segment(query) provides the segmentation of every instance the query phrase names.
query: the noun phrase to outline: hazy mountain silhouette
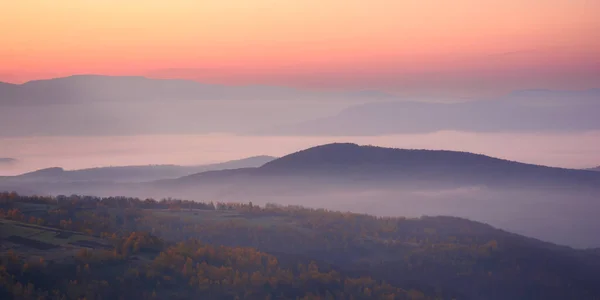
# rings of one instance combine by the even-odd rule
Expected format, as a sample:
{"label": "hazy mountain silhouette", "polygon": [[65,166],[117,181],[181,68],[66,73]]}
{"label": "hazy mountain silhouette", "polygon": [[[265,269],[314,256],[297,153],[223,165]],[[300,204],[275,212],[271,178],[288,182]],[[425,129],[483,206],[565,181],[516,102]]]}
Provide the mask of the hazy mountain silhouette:
{"label": "hazy mountain silhouette", "polygon": [[[194,190],[202,186],[227,185],[243,188],[255,186],[269,188],[276,185],[300,192],[309,192],[322,188],[328,189],[345,188],[452,188],[476,186],[494,188],[534,189],[566,189],[595,190],[600,189],[600,173],[587,170],[566,169],[528,164],[495,158],[483,155],[464,152],[437,150],[414,150],[364,146],[348,143],[334,143],[310,148],[275,159],[265,156],[206,166],[173,166],[169,165],[112,167],[66,171],[60,168],[50,168],[7,178],[13,181],[56,182],[68,183],[86,181],[91,183],[100,181],[111,182],[137,182],[148,181],[145,186],[176,193],[187,188]],[[312,186],[313,190],[304,190],[308,186]]]}
{"label": "hazy mountain silhouette", "polygon": [[205,84],[187,80],[151,79],[143,77],[81,75],[53,79],[32,81],[20,85],[0,84],[0,136],[92,135],[179,134],[212,133],[307,135],[374,135],[390,133],[413,133],[452,130],[487,132],[494,131],[566,131],[600,129],[600,121],[594,113],[600,109],[600,90],[572,91],[529,90],[519,91],[494,100],[448,103],[421,102],[422,98],[405,99],[379,91],[336,92],[314,91],[272,86],[229,86]]}
{"label": "hazy mountain silhouette", "polygon": [[600,171],[600,166],[597,167],[588,169],[588,170],[595,171]]}
{"label": "hazy mountain silhouette", "polygon": [[532,89],[520,90],[509,93],[513,97],[532,98],[542,99],[543,101],[554,100],[563,100],[570,97],[577,99],[591,97],[589,98],[598,100],[598,96],[600,95],[600,88],[591,89],[576,91],[560,91],[544,89]]}
{"label": "hazy mountain silhouette", "polygon": [[139,182],[181,177],[195,173],[213,170],[234,169],[240,168],[257,167],[275,159],[275,157],[267,156],[256,156],[242,159],[213,164],[193,166],[163,165],[129,166],[103,167],[75,170],[68,171],[58,167],[48,168],[27,173],[18,176],[10,177],[14,180],[27,181],[58,182],[80,182],[84,181],[91,182],[97,181],[120,182]]}
{"label": "hazy mountain silhouette", "polygon": [[459,103],[433,103],[404,101],[382,102],[359,104],[345,109],[336,115],[265,130],[264,134],[331,135],[373,135],[403,133],[422,133],[448,130],[486,132],[511,131],[515,132],[526,131],[579,131],[600,129],[600,120],[597,116],[597,111],[600,111],[600,89],[581,91],[550,91],[544,90],[518,91],[504,97],[492,100],[463,102]]}
{"label": "hazy mountain silhouette", "polygon": [[2,95],[9,95],[14,91],[18,89],[18,85],[10,83],[0,82],[0,90],[2,93]]}
{"label": "hazy mountain silhouette", "polygon": [[152,79],[141,77],[128,77],[82,75],[54,79],[33,81],[18,85],[6,84],[0,86],[0,136],[94,135],[177,134],[192,134],[217,132],[242,133],[283,124],[321,117],[336,112],[352,103],[363,102],[372,100],[369,95],[345,93],[306,91],[283,87],[257,86],[232,86],[212,85],[183,80]]}
{"label": "hazy mountain silhouette", "polygon": [[73,75],[73,76],[43,80],[37,80],[18,85],[0,82],[0,105],[40,105],[101,102],[136,102],[190,100],[282,100],[292,98],[308,99],[313,98],[320,99],[324,98],[333,99],[360,98],[371,99],[394,98],[394,96],[376,91],[362,91],[354,93],[326,92],[318,92],[284,87],[259,85],[243,86],[231,86],[199,83],[195,81],[176,79],[154,79],[138,76]]}
{"label": "hazy mountain silhouette", "polygon": [[369,146],[361,146],[349,143],[335,143],[314,147],[284,156],[267,163],[260,167],[190,175],[173,181],[197,184],[204,180],[230,178],[255,177],[259,178],[278,177],[278,181],[286,176],[299,177],[316,180],[320,178],[339,180],[357,181],[357,184],[385,184],[400,185],[407,184],[414,185],[419,182],[430,185],[437,183],[454,185],[517,186],[529,187],[535,185],[572,186],[570,185],[593,187],[600,183],[600,174],[591,171],[557,168],[515,162],[472,153],[440,150],[416,150],[398,149]]}

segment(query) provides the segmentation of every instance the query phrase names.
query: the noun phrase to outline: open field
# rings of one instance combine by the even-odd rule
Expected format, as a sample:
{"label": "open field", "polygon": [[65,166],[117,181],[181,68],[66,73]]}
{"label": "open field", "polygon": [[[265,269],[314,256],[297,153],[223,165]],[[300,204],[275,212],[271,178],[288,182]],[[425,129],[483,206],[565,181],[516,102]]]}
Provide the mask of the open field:
{"label": "open field", "polygon": [[17,247],[21,250],[48,250],[55,251],[76,250],[82,248],[90,248],[109,249],[113,247],[105,240],[76,232],[35,225],[4,219],[0,219],[0,240],[4,246],[1,250],[8,250]]}
{"label": "open field", "polygon": [[291,220],[288,218],[277,216],[259,216],[250,214],[246,214],[235,211],[205,210],[196,209],[188,210],[183,209],[179,210],[166,210],[168,209],[161,210],[151,209],[147,211],[158,216],[176,218],[182,221],[192,223],[215,222],[242,222],[250,226],[254,225],[257,226],[273,226],[277,225],[279,226],[286,223],[290,224]]}

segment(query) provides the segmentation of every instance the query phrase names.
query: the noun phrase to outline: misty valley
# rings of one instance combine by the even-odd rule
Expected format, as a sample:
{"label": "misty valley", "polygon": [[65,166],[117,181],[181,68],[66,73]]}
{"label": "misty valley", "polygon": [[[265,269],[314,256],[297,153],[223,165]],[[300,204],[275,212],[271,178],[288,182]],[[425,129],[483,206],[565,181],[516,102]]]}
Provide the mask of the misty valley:
{"label": "misty valley", "polygon": [[501,1],[281,0],[0,0],[0,300],[600,300],[600,0]]}

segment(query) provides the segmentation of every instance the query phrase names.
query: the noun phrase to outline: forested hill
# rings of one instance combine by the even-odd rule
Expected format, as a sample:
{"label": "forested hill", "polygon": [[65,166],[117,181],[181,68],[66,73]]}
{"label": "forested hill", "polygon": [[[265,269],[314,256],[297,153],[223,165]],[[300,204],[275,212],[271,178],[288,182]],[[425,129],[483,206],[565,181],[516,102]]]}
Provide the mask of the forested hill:
{"label": "forested hill", "polygon": [[565,176],[572,176],[576,178],[600,178],[595,174],[573,169],[556,168],[523,163],[490,157],[485,155],[464,152],[441,150],[430,150],[400,149],[371,146],[362,146],[350,143],[334,143],[314,147],[290,154],[263,165],[260,169],[266,171],[273,171],[278,170],[291,172],[304,170],[311,171],[359,171],[363,170],[368,171],[374,169],[379,171],[408,172],[414,171],[418,172],[437,171],[456,172],[459,176],[461,171],[473,171],[495,173],[509,172],[522,173],[526,175]]}
{"label": "forested hill", "polygon": [[[273,175],[318,176],[342,178],[359,178],[363,180],[374,179],[380,182],[390,181],[399,184],[398,180],[413,181],[444,181],[458,184],[483,185],[498,185],[507,184],[527,186],[533,184],[540,185],[569,186],[573,185],[595,187],[600,186],[600,173],[582,170],[549,167],[522,163],[465,152],[433,150],[416,150],[398,149],[369,146],[361,146],[349,143],[335,143],[318,146],[287,155],[269,162],[258,168],[223,172],[212,172],[208,174],[197,174],[182,178],[180,182],[197,183],[214,178],[224,179],[229,177],[242,178]],[[194,182],[195,177],[199,182]]]}
{"label": "forested hill", "polygon": [[488,225],[455,217],[379,218],[365,215],[278,205],[257,206],[250,203],[203,203],[170,199],[159,201],[120,197],[23,197],[13,193],[0,193],[0,295],[5,299],[25,293],[37,296],[48,295],[47,299],[108,299],[120,296],[153,299],[189,299],[200,297],[219,299],[298,299],[350,299],[562,299],[599,299],[600,291],[596,275],[600,273],[600,258],[594,250],[577,250],[544,242],[496,229]]}

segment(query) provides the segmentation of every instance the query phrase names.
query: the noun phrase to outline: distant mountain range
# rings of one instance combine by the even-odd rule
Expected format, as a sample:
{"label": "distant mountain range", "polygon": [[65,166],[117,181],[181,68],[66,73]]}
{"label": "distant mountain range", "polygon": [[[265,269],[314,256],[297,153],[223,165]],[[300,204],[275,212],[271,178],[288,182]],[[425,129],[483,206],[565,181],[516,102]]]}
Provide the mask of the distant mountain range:
{"label": "distant mountain range", "polygon": [[552,131],[557,132],[595,130],[600,129],[600,119],[596,116],[600,108],[600,89],[569,92],[563,91],[526,91],[516,92],[504,97],[492,100],[463,102],[459,103],[434,103],[403,101],[378,102],[355,105],[345,109],[336,115],[279,127],[262,132],[263,134],[330,135],[377,135],[401,133],[423,133],[447,130],[485,132],[516,132],[525,131],[538,132]]}
{"label": "distant mountain range", "polygon": [[97,135],[174,134],[224,133],[242,133],[287,123],[305,120],[333,113],[353,103],[360,103],[382,98],[380,94],[305,91],[284,87],[256,86],[227,86],[206,84],[185,80],[152,79],[143,77],[80,75],[54,79],[33,81],[19,85],[9,84],[0,84],[0,136]]}
{"label": "distant mountain range", "polygon": [[73,75],[73,76],[43,80],[37,80],[19,84],[0,83],[0,105],[41,105],[74,104],[101,102],[118,102],[123,103],[140,102],[144,103],[156,101],[163,102],[183,101],[188,100],[196,101],[223,100],[282,100],[305,99],[333,100],[390,99],[396,96],[377,91],[339,92],[321,92],[274,86],[253,85],[249,86],[231,86],[199,83],[195,81],[176,79],[154,79],[138,76]]}
{"label": "distant mountain range", "polygon": [[588,169],[588,170],[595,171],[600,171],[600,166],[597,167]]}
{"label": "distant mountain range", "polygon": [[172,189],[176,194],[188,187],[194,189],[204,185],[223,184],[232,184],[241,188],[246,187],[269,185],[274,181],[282,185],[296,186],[300,183],[309,183],[317,187],[331,188],[345,187],[349,184],[353,187],[365,186],[369,187],[452,188],[467,186],[478,186],[494,188],[569,188],[592,189],[600,188],[600,173],[591,171],[550,167],[522,163],[465,152],[437,150],[419,150],[397,149],[369,146],[361,146],[350,143],[333,143],[310,148],[278,158],[267,156],[252,157],[213,165],[193,166],[160,165],[140,166],[108,167],[67,171],[61,168],[50,168],[4,178],[19,182],[59,182],[63,183],[80,182],[105,182],[124,183],[143,182],[144,187],[154,187]]}
{"label": "distant mountain range", "polygon": [[0,136],[96,135],[174,134],[225,133],[270,135],[370,135],[431,132],[441,130],[456,130],[481,132],[500,131],[576,131],[600,129],[600,120],[595,114],[600,108],[600,89],[577,91],[528,90],[515,92],[496,99],[455,103],[434,103],[425,98],[405,98],[373,90],[350,92],[309,91],[284,87],[256,86],[228,86],[204,84],[192,81],[91,75],[81,75],[55,79],[32,81],[21,85],[0,84]]}
{"label": "distant mountain range", "polygon": [[232,169],[254,167],[260,166],[275,159],[275,157],[267,156],[255,156],[242,159],[206,165],[191,166],[165,165],[129,166],[104,167],[74,170],[65,170],[59,167],[49,168],[35,171],[12,177],[13,179],[21,181],[64,182],[139,182],[150,181],[168,178],[176,178],[196,173],[214,170]]}

